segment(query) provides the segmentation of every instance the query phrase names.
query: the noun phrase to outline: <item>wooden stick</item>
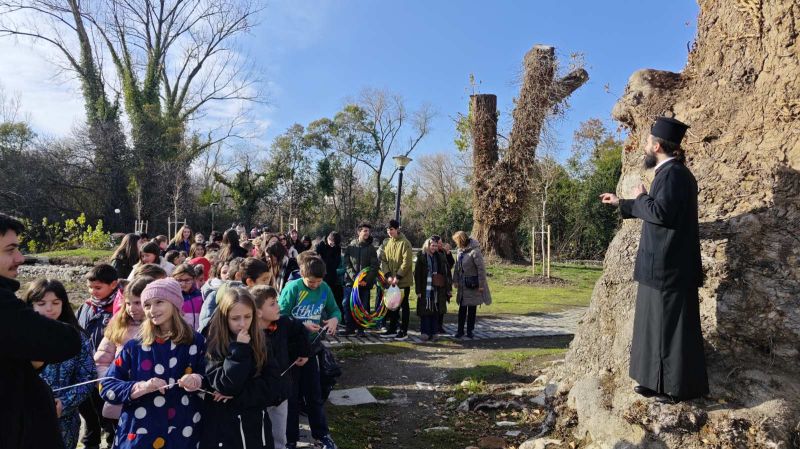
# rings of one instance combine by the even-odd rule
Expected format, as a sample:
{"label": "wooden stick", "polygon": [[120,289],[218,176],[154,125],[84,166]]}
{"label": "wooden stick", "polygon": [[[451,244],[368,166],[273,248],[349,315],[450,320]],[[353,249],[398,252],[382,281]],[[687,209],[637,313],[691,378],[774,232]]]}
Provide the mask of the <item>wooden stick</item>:
{"label": "wooden stick", "polygon": [[550,271],[551,251],[551,227],[549,224],[547,227],[547,278],[550,278]]}
{"label": "wooden stick", "polygon": [[532,232],[531,237],[532,237],[531,246],[532,271],[532,273],[535,277],[536,272],[535,265],[536,267],[535,260],[535,246],[536,242],[535,235],[536,231],[535,230],[535,223],[532,228]]}

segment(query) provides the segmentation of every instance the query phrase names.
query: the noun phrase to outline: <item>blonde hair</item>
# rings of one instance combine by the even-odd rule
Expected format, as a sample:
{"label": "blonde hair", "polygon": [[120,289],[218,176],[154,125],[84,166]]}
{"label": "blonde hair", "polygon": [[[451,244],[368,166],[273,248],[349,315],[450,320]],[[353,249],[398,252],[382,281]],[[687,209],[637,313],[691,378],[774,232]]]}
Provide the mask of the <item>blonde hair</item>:
{"label": "blonde hair", "polygon": [[190,227],[189,226],[184,224],[176,233],[171,241],[171,243],[173,243],[177,245],[178,243],[184,241],[184,240],[183,237],[183,232],[185,229],[189,229],[190,233],[189,237],[185,240],[185,241],[190,242],[192,241],[193,237],[193,233]]}
{"label": "blonde hair", "polygon": [[176,345],[181,344],[191,344],[194,340],[194,330],[183,318],[180,310],[175,305],[170,302],[172,309],[172,315],[170,319],[171,329],[170,333],[166,335],[159,335],[159,327],[155,325],[148,319],[144,320],[139,332],[139,336],[142,345],[148,346],[153,345],[157,338],[171,339]]}
{"label": "blonde hair", "polygon": [[[104,337],[116,345],[122,345],[127,334],[128,327],[135,324],[132,318],[127,312],[125,305],[123,304],[122,308],[110,321],[104,332]],[[142,292],[147,285],[155,280],[153,277],[146,276],[142,276],[134,279],[126,288],[124,292],[124,296],[126,301],[136,297],[140,297]]]}
{"label": "blonde hair", "polygon": [[452,237],[453,240],[459,248],[465,248],[467,245],[469,241],[469,236],[463,231],[457,231]]}
{"label": "blonde hair", "polygon": [[229,288],[225,292],[212,318],[209,326],[206,355],[209,360],[223,360],[228,354],[232,336],[228,323],[228,317],[233,307],[237,304],[242,304],[250,308],[253,314],[249,330],[251,340],[249,344],[253,352],[256,366],[256,374],[259,374],[267,359],[266,346],[263,335],[258,326],[257,308],[253,297],[247,289],[241,288]]}

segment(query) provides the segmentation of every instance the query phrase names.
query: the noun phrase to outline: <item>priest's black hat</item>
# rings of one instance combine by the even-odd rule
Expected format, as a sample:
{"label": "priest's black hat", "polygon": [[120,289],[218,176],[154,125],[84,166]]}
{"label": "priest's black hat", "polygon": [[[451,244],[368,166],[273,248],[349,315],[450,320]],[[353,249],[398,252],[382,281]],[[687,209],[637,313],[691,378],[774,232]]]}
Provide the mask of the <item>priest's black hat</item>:
{"label": "priest's black hat", "polygon": [[689,126],[682,122],[673,118],[658,116],[651,128],[650,133],[654,136],[676,144],[680,144]]}

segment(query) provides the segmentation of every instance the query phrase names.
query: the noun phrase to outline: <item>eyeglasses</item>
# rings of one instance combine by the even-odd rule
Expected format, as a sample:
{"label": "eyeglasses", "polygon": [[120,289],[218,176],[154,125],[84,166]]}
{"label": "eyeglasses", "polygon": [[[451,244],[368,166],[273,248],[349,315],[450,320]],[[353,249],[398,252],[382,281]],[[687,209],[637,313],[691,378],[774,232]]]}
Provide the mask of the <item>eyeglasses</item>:
{"label": "eyeglasses", "polygon": [[431,241],[435,242],[439,242],[441,239],[441,237],[437,235],[434,235],[430,237]]}

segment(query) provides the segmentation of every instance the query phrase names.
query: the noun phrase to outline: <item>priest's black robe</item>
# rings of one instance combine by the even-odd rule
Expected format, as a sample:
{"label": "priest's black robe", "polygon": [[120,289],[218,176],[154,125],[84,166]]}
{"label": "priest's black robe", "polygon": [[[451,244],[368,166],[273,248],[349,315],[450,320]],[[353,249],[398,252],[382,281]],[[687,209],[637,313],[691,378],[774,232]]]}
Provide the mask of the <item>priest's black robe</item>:
{"label": "priest's black robe", "polygon": [[639,282],[634,321],[634,330],[631,351],[630,376],[642,386],[683,399],[698,397],[709,393],[699,312],[698,289],[703,280],[700,254],[697,181],[687,167],[679,161],[671,160],[658,167],[649,193],[630,200],[620,200],[619,207],[623,218],[638,218],[643,220],[641,237],[634,270],[634,279]]}

